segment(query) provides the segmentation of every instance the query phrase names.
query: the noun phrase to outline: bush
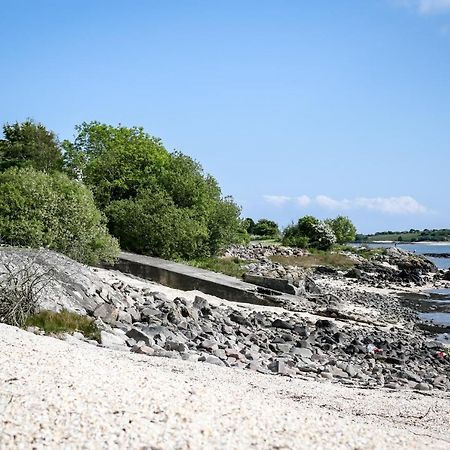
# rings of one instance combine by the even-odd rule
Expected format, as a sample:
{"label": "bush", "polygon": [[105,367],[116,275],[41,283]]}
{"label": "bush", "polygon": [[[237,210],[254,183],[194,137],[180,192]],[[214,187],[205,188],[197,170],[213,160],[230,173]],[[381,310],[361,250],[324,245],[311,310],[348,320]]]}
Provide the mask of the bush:
{"label": "bush", "polygon": [[78,261],[94,265],[100,261],[112,261],[119,251],[117,241],[108,234],[104,217],[96,207],[90,190],[80,182],[71,180],[63,173],[48,174],[29,168],[20,169],[12,168],[0,174],[0,237],[3,241],[12,245],[37,248],[44,247],[58,251]]}
{"label": "bush", "polygon": [[141,128],[112,127],[92,121],[77,127],[78,135],[73,143],[65,142],[67,164],[73,174],[81,179],[92,188],[97,205],[107,214],[111,233],[119,239],[122,248],[140,253],[167,258],[194,258],[216,254],[221,248],[233,243],[240,243],[248,238],[239,216],[241,211],[231,198],[223,196],[215,178],[205,174],[199,163],[179,152],[169,153],[163,146],[160,140],[149,135]]}
{"label": "bush", "polygon": [[25,323],[29,316],[35,313],[37,309],[41,291],[49,281],[53,274],[52,269],[44,271],[37,271],[33,260],[16,265],[12,260],[7,260],[2,262],[0,269],[0,322],[15,326],[22,327]]}
{"label": "bush", "polygon": [[274,238],[279,236],[279,229],[277,224],[273,221],[266,219],[260,219],[253,227],[251,231],[254,235],[267,237]]}
{"label": "bush", "polygon": [[335,235],[337,243],[342,244],[352,242],[356,239],[356,228],[353,224],[348,217],[338,216],[333,219],[328,219],[324,221],[331,227]]}
{"label": "bush", "polygon": [[305,248],[313,248],[321,250],[326,250],[336,243],[336,238],[330,226],[311,216],[306,216],[298,220],[298,224],[292,224],[284,230],[282,241],[283,245]]}
{"label": "bush", "polygon": [[49,131],[40,123],[35,124],[32,120],[28,120],[22,123],[6,124],[3,127],[4,140],[0,140],[0,172],[12,167],[32,167],[36,169],[49,172],[62,170],[64,161],[58,140],[53,132]]}

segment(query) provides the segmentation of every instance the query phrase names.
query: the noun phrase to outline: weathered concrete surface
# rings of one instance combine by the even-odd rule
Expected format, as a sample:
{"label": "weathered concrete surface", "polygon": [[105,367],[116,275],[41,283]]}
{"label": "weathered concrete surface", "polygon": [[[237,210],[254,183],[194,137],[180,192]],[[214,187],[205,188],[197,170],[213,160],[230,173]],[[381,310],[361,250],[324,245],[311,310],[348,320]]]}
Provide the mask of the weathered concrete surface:
{"label": "weathered concrete surface", "polygon": [[184,290],[196,290],[228,300],[270,306],[282,306],[289,302],[296,303],[295,297],[277,291],[256,286],[229,276],[158,258],[122,252],[114,268],[123,272],[132,274],[174,288]]}
{"label": "weathered concrete surface", "polygon": [[286,279],[269,277],[251,274],[244,274],[244,281],[253,284],[281,292],[293,295],[297,294],[298,289]]}

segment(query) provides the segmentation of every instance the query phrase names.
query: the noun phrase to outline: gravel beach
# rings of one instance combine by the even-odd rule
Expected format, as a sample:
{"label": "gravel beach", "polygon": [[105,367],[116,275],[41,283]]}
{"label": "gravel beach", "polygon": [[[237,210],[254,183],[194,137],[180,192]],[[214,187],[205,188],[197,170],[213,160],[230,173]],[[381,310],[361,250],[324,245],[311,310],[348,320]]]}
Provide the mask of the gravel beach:
{"label": "gravel beach", "polygon": [[450,399],[446,393],[421,393],[410,391],[369,390],[352,388],[328,382],[308,381],[164,358],[152,357],[95,347],[73,338],[68,341],[38,335],[0,324],[0,449],[52,448],[83,449],[145,448],[149,449],[246,448],[391,448],[416,448],[439,449],[450,448]]}

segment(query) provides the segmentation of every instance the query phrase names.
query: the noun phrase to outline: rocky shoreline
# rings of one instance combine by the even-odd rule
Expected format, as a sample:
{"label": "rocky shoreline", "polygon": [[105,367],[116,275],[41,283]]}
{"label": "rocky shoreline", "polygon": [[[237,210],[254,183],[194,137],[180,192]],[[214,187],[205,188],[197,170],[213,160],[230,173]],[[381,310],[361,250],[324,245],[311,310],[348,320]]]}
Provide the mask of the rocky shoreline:
{"label": "rocky shoreline", "polygon": [[[423,391],[450,391],[450,360],[447,348],[433,339],[431,334],[419,328],[415,312],[401,303],[386,287],[403,289],[415,283],[420,286],[428,282],[440,283],[435,273],[425,272],[426,262],[418,268],[404,263],[400,269],[391,264],[390,273],[400,273],[410,267],[414,275],[421,270],[419,283],[399,277],[400,284],[368,278],[349,278],[348,274],[322,268],[305,271],[297,268],[294,274],[284,267],[283,277],[296,288],[299,302],[296,308],[288,309],[233,303],[196,292],[178,291],[111,270],[89,268],[47,251],[45,256],[34,260],[38,267],[52,265],[58,268],[52,282],[47,287],[43,308],[69,309],[93,316],[101,330],[101,346],[147,355],[201,362],[270,374],[309,379],[318,379],[366,388],[413,389]],[[262,275],[270,263],[263,259],[249,264],[253,273]],[[75,338],[86,340],[81,334],[76,333]],[[23,258],[31,254],[13,253]]]}

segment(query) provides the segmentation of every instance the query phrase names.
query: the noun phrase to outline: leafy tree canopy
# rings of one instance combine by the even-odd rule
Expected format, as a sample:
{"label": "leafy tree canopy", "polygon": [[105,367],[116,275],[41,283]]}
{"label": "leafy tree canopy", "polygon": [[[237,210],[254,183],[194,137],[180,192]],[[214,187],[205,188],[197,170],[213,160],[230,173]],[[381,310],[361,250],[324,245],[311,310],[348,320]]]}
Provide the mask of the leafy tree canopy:
{"label": "leafy tree canopy", "polygon": [[279,235],[279,229],[277,223],[271,220],[267,219],[261,219],[253,226],[252,233],[258,236],[275,237]]}
{"label": "leafy tree canopy", "polygon": [[333,231],[329,225],[312,216],[305,216],[298,220],[297,224],[293,224],[289,226],[284,230],[282,243],[285,245],[307,248],[309,247],[321,250],[326,250],[336,243],[336,237]]}
{"label": "leafy tree canopy", "polygon": [[38,170],[49,172],[58,171],[62,170],[64,163],[59,142],[54,133],[46,129],[44,125],[36,123],[31,120],[27,120],[22,123],[17,122],[13,124],[4,124],[3,129],[4,139],[0,140],[0,172],[12,167],[32,167]]}
{"label": "leafy tree canopy", "polygon": [[230,243],[245,239],[246,235],[239,218],[240,210],[231,198],[223,198],[219,186],[214,178],[204,173],[200,164],[191,158],[179,152],[170,153],[165,149],[160,140],[149,135],[141,128],[115,127],[91,121],[76,127],[78,133],[73,143],[65,141],[66,164],[72,174],[86,183],[92,190],[97,203],[110,219],[110,229],[119,240],[124,249],[157,256],[189,258],[214,254],[222,247]]}
{"label": "leafy tree canopy", "polygon": [[354,241],[356,238],[356,228],[348,217],[338,216],[333,219],[328,219],[324,221],[330,226],[334,233],[336,237],[337,243],[342,244]]}
{"label": "leafy tree canopy", "polygon": [[117,241],[109,235],[105,223],[105,218],[96,207],[91,191],[81,183],[70,179],[63,173],[47,174],[29,167],[27,168],[12,168],[0,173],[0,239],[3,243],[37,248],[42,247],[53,249],[84,263],[95,264],[101,261],[111,261],[119,252]]}

